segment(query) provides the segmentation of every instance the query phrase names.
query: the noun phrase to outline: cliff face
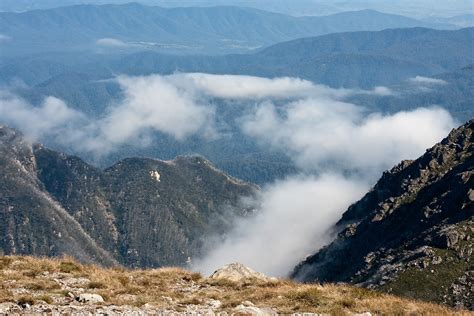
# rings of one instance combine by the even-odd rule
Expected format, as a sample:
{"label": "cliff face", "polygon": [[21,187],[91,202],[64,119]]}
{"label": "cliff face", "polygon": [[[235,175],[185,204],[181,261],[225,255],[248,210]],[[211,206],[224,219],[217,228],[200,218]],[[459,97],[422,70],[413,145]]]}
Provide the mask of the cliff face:
{"label": "cliff face", "polygon": [[64,254],[72,255],[82,261],[109,264],[117,262],[130,266],[141,266],[184,265],[189,258],[199,254],[204,238],[211,234],[223,234],[230,226],[234,216],[245,216],[247,209],[241,206],[241,198],[253,196],[259,190],[253,186],[234,179],[217,170],[205,159],[198,157],[179,157],[172,161],[164,161],[134,158],[121,161],[106,170],[95,169],[78,158],[53,151],[38,145],[32,145],[25,141],[19,133],[6,127],[0,127],[0,165],[2,181],[0,187],[1,240],[0,249],[6,254],[28,254],[54,256]]}
{"label": "cliff face", "polygon": [[450,304],[454,306],[464,306],[473,310],[474,294],[474,267],[474,242],[474,120],[451,132],[447,138],[427,151],[423,156],[414,161],[404,161],[383,175],[371,191],[346,211],[337,225],[340,231],[339,235],[331,244],[309,257],[295,268],[292,276],[301,281],[348,282],[406,296]]}

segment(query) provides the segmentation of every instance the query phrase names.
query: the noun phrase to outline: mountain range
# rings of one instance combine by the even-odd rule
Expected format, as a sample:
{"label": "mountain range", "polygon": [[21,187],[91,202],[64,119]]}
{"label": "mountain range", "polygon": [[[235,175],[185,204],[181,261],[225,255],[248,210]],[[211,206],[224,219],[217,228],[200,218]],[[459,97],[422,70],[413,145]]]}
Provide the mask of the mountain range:
{"label": "mountain range", "polygon": [[96,54],[88,55],[71,53],[59,55],[55,54],[23,58],[6,58],[0,65],[0,82],[6,85],[17,79],[31,86],[48,80],[55,76],[70,73],[82,73],[94,79],[105,79],[118,74],[141,75],[156,73],[167,74],[177,72],[202,72],[222,74],[242,74],[269,77],[282,76],[293,76],[334,87],[357,88],[371,88],[375,86],[396,84],[403,80],[416,76],[429,76],[457,69],[474,63],[473,50],[474,28],[468,28],[452,31],[444,31],[422,28],[411,28],[407,29],[392,29],[375,32],[362,32],[340,33],[301,39],[277,44],[252,54],[233,54],[221,56],[185,56],[167,55],[146,51],[119,56],[113,56]]}
{"label": "mountain range", "polygon": [[[436,20],[450,19],[473,11],[472,5],[468,1],[460,0],[453,0],[448,3],[441,3],[437,2],[434,6],[431,0],[419,0],[415,2],[407,0],[390,1],[386,0],[359,0],[343,1],[321,0],[295,0],[291,1],[285,0],[226,0],[225,3],[229,5],[244,7],[250,7],[263,10],[298,16],[321,16],[340,12],[367,9],[371,9],[389,13]],[[34,0],[3,0],[0,4],[0,11],[8,11],[18,12],[37,9],[42,9],[81,4],[104,4],[109,3],[120,4],[131,2],[127,0],[43,0],[39,2]],[[210,7],[222,4],[222,0],[138,0],[139,3],[150,5],[156,5],[166,7],[187,7],[191,6]]]}
{"label": "mountain range", "polygon": [[423,27],[445,29],[456,29],[455,25],[427,22],[405,17],[368,10],[338,13],[333,15],[317,17],[297,17],[250,8],[230,6],[167,8],[130,3],[121,5],[81,5],[23,12],[0,12],[0,28],[2,36],[2,55],[6,57],[56,52],[94,52],[111,53],[147,50],[170,53],[184,54],[222,54],[236,52],[246,52],[280,42],[303,37],[320,35],[338,32],[363,31],[373,31],[391,28]]}

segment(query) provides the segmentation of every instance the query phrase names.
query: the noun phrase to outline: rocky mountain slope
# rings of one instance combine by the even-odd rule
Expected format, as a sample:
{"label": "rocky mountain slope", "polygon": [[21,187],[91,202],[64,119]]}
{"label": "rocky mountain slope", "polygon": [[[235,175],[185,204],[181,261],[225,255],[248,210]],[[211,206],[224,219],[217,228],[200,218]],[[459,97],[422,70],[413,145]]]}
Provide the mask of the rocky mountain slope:
{"label": "rocky mountain slope", "polygon": [[465,311],[456,311],[443,306],[401,298],[356,287],[338,285],[300,284],[286,280],[268,278],[259,273],[239,264],[232,264],[218,270],[210,277],[204,277],[197,273],[175,268],[147,269],[148,270],[115,268],[105,269],[92,265],[82,265],[67,258],[53,260],[28,257],[8,256],[0,258],[0,314],[20,314],[24,315],[55,314],[90,315],[94,314],[121,315],[300,315],[350,315],[369,316],[373,314],[392,315],[417,314],[440,315],[465,315]]}
{"label": "rocky mountain slope", "polygon": [[383,290],[390,293],[474,309],[474,264],[474,119],[459,128],[451,132],[447,138],[427,151],[423,156],[414,161],[404,161],[383,175],[372,190],[346,211],[338,223],[339,235],[331,244],[308,258],[296,267],[293,273],[295,279],[306,281],[335,282],[346,282]]}
{"label": "rocky mountain slope", "polygon": [[0,226],[0,251],[6,254],[27,254],[53,256],[68,254],[82,261],[109,265],[117,262],[129,266],[141,266],[184,265],[189,258],[199,254],[205,237],[211,234],[222,234],[228,229],[234,216],[244,216],[248,210],[240,204],[242,198],[252,196],[258,191],[257,187],[236,180],[216,169],[205,159],[198,157],[179,157],[171,161],[165,161],[137,158],[125,159],[104,170],[100,170],[85,163],[79,158],[50,150],[40,145],[31,145],[15,130],[2,126],[0,130]]}

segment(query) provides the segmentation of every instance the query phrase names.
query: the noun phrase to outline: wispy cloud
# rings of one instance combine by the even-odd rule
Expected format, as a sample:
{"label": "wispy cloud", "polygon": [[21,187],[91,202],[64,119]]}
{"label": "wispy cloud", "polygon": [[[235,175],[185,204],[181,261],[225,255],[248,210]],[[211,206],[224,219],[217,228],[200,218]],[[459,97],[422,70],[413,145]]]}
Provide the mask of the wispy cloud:
{"label": "wispy cloud", "polygon": [[107,47],[124,47],[128,46],[128,44],[118,39],[112,38],[103,38],[96,41],[96,43],[97,45]]}
{"label": "wispy cloud", "polygon": [[433,78],[420,76],[416,76],[416,77],[408,79],[409,82],[422,85],[444,85],[448,83],[448,82],[445,81],[440,79]]}
{"label": "wispy cloud", "polygon": [[286,99],[306,97],[312,95],[320,95],[336,97],[341,97],[348,94],[350,90],[338,89],[333,89],[320,85],[316,85],[309,81],[296,78],[287,77],[273,78],[274,79],[240,75],[218,75],[199,73],[189,73],[187,74],[176,74],[168,77],[173,84],[187,91],[193,91],[197,94],[202,94],[214,97],[226,99],[251,99],[255,100],[264,99]]}

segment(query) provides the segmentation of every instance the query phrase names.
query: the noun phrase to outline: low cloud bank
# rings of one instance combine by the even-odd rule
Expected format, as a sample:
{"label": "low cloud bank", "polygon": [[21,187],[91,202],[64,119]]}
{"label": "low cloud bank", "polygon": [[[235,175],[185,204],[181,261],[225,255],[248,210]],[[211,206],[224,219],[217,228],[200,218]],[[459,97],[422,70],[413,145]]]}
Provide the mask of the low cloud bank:
{"label": "low cloud bank", "polygon": [[150,131],[158,131],[169,135],[178,140],[182,140],[191,135],[199,133],[210,137],[213,133],[213,126],[214,107],[206,104],[202,104],[192,94],[182,91],[170,83],[163,76],[139,77],[129,77],[124,76],[116,78],[126,97],[117,105],[110,107],[106,115],[94,123],[95,128],[98,132],[96,137],[90,140],[88,149],[97,152],[106,148],[110,151],[130,140],[142,136]]}
{"label": "low cloud bank", "polygon": [[173,84],[186,91],[192,91],[196,94],[200,94],[225,99],[246,99],[251,100],[274,99],[285,99],[300,98],[312,96],[342,97],[348,94],[350,90],[340,89],[332,89],[328,87],[320,85],[316,85],[309,81],[297,78],[286,77],[274,78],[272,79],[259,77],[239,75],[218,75],[199,73],[191,73],[187,74],[176,74],[167,77]]}
{"label": "low cloud bank", "polygon": [[[216,126],[216,106],[226,106],[227,101],[238,100],[244,111],[227,124],[235,124],[245,134],[264,146],[287,153],[305,175],[292,177],[265,187],[256,205],[260,205],[254,216],[237,222],[234,229],[222,240],[208,245],[208,250],[203,258],[194,259],[194,268],[207,273],[227,263],[238,261],[271,275],[284,276],[308,254],[330,241],[330,229],[349,205],[361,197],[379,176],[383,170],[391,167],[403,159],[415,158],[446,135],[456,124],[448,112],[440,108],[423,108],[391,114],[369,113],[363,108],[344,101],[348,97],[355,94],[389,95],[393,92],[381,86],[371,91],[333,89],[296,78],[261,78],[248,76],[216,75],[195,73],[164,76],[131,77],[121,76],[116,78],[123,91],[124,99],[112,105],[99,118],[89,118],[80,112],[70,108],[61,100],[49,96],[38,108],[10,94],[0,92],[0,122],[20,128],[33,139],[52,138],[58,143],[72,145],[78,150],[100,154],[110,153],[124,144],[147,145],[150,135],[155,132],[164,133],[180,141],[192,136],[211,138],[219,137],[219,130]],[[417,82],[434,82],[418,77]]]}
{"label": "low cloud bank", "polygon": [[429,77],[417,76],[413,78],[410,78],[408,81],[415,84],[424,85],[443,85],[447,84],[447,82],[441,79],[431,78]]}
{"label": "low cloud bank", "polygon": [[[39,109],[29,104],[20,98],[10,95],[1,99],[4,114],[0,118],[4,122],[20,128],[34,140],[39,140],[43,137],[62,145],[73,144],[77,150],[92,153],[97,156],[104,156],[126,144],[130,144],[146,146],[149,142],[149,135],[155,132],[161,132],[181,141],[192,135],[196,135],[208,138],[218,137],[218,132],[215,128],[215,98],[220,99],[224,104],[228,99],[242,100],[251,104],[264,100],[292,100],[315,96],[323,96],[327,98],[342,98],[350,93],[349,90],[342,90],[333,89],[296,78],[279,78],[271,79],[247,76],[227,75],[216,75],[197,73],[175,74],[166,76],[156,75],[141,77],[120,76],[114,79],[121,87],[124,97],[120,102],[110,105],[100,117],[85,119],[85,115],[68,107],[63,101],[50,97],[45,100]],[[42,107],[49,104],[52,100],[61,104],[62,111],[69,112],[69,116],[44,115]],[[36,122],[30,126],[29,121]],[[4,96],[8,93],[2,92]]]}
{"label": "low cloud bank", "polygon": [[325,174],[318,177],[292,177],[286,180],[271,185],[264,189],[260,198],[261,204],[255,217],[238,221],[233,231],[221,242],[209,245],[210,250],[204,258],[193,262],[193,268],[206,274],[210,274],[213,270],[231,262],[240,262],[266,274],[274,276],[286,276],[291,269],[303,258],[330,241],[332,235],[328,230],[339,218],[342,210],[346,209],[351,203],[361,197],[368,188],[367,184],[354,179],[348,179],[336,174]]}
{"label": "low cloud bank", "polygon": [[303,169],[320,170],[342,170],[368,172],[377,174],[403,159],[417,157],[425,149],[442,139],[455,124],[450,114],[441,108],[421,108],[407,112],[399,112],[392,115],[384,115],[377,113],[367,114],[359,107],[352,104],[326,99],[308,99],[291,103],[279,111],[284,113],[279,115],[276,106],[271,103],[266,103],[259,106],[255,113],[244,120],[243,129],[249,135],[280,150],[289,151],[297,164]]}
{"label": "low cloud bank", "polygon": [[149,145],[149,135],[155,132],[160,132],[171,136],[180,141],[191,135],[198,134],[206,137],[213,138],[215,132],[213,128],[214,112],[214,106],[207,104],[201,104],[199,99],[195,95],[182,90],[170,83],[168,79],[162,76],[136,77],[121,76],[115,79],[119,84],[123,92],[124,98],[116,104],[111,104],[101,116],[96,118],[88,118],[82,113],[67,106],[63,101],[53,97],[47,97],[39,107],[35,107],[19,97],[6,92],[0,92],[0,121],[18,128],[34,141],[39,141],[43,139],[63,145],[72,145],[79,151],[92,153],[98,156],[106,155],[116,150],[125,144],[132,143],[136,146],[144,146]]}

